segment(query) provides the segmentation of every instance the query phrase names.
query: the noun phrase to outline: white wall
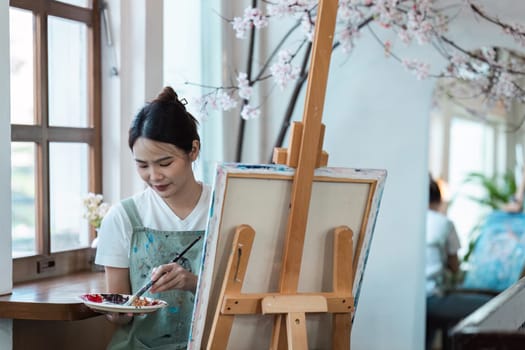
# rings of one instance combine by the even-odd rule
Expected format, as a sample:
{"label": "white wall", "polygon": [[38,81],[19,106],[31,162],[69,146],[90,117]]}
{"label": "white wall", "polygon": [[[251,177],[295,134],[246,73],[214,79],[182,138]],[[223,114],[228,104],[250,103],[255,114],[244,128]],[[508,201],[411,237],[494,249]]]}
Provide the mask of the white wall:
{"label": "white wall", "polygon": [[325,149],[330,155],[329,166],[376,168],[387,169],[388,175],[358,306],[352,336],[352,349],[422,349],[424,338],[424,215],[426,207],[428,114],[432,88],[432,81],[417,81],[414,76],[402,69],[396,61],[385,59],[382,48],[366,35],[358,43],[355,51],[346,63],[342,63],[342,57],[334,54],[327,92],[324,121],[326,125]]}
{"label": "white wall", "polygon": [[[9,74],[9,21],[8,0],[0,0],[0,164],[2,164],[4,170],[0,172],[0,192],[4,194],[0,198],[0,225],[2,228],[0,231],[0,264],[1,268],[0,279],[0,295],[10,293],[12,289],[12,269],[11,246],[11,218],[10,171],[8,171],[10,162],[10,113]],[[1,348],[7,350],[12,349],[12,320],[0,319],[0,340]]]}

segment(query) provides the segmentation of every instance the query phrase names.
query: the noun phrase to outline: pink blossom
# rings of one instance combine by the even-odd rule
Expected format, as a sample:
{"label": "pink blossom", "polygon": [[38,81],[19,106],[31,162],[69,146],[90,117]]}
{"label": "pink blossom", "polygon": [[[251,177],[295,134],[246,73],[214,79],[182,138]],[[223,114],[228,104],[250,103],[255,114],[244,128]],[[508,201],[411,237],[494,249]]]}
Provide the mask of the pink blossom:
{"label": "pink blossom", "polygon": [[243,17],[235,17],[232,21],[232,25],[238,39],[244,39],[248,30],[253,26],[258,29],[266,27],[268,25],[268,21],[260,9],[249,7],[245,9]]}
{"label": "pink blossom", "polygon": [[268,26],[268,21],[266,17],[259,8],[246,8],[244,12],[244,16],[245,20],[250,21],[251,21],[256,28],[263,28],[267,26]]}
{"label": "pink blossom", "polygon": [[451,63],[457,66],[465,64],[467,62],[467,58],[465,54],[457,52],[454,52],[449,59]]}
{"label": "pink blossom", "polygon": [[253,91],[253,89],[249,84],[249,82],[247,78],[247,74],[243,72],[240,72],[237,77],[238,89],[239,89],[238,94],[240,98],[248,100],[250,99]]}
{"label": "pink blossom", "polygon": [[198,98],[193,99],[192,104],[196,105],[197,114],[197,118],[202,121],[207,119],[208,115],[208,108],[216,110],[228,111],[238,106],[238,101],[233,98],[230,94],[222,90],[218,89],[213,92],[207,94]]}
{"label": "pink blossom", "polygon": [[281,18],[291,16],[302,16],[305,12],[309,11],[312,6],[316,5],[318,1],[316,0],[279,0],[275,1],[271,1],[267,6],[268,16],[274,16],[277,18]]}
{"label": "pink blossom", "polygon": [[314,25],[310,20],[309,16],[305,14],[302,18],[301,25],[304,34],[309,41],[313,41],[314,31]]}
{"label": "pink blossom", "polygon": [[234,17],[233,22],[232,20],[232,25],[238,39],[243,39],[246,37],[246,33],[250,28],[250,22],[240,17]]}
{"label": "pink blossom", "polygon": [[409,45],[412,41],[412,37],[409,31],[403,29],[398,32],[398,36],[404,44]]}
{"label": "pink blossom", "polygon": [[391,55],[392,45],[391,41],[386,41],[384,44],[384,48],[385,56],[388,57]]}
{"label": "pink blossom", "polygon": [[360,10],[358,6],[360,1],[352,0],[339,0],[338,16],[339,20],[344,22],[348,21],[352,22],[356,22],[365,18],[364,13]]}
{"label": "pink blossom", "polygon": [[248,104],[245,104],[242,109],[241,113],[241,117],[245,120],[255,119],[259,117],[260,115],[260,109],[256,107],[254,107]]}
{"label": "pink blossom", "polygon": [[504,33],[509,35],[521,46],[525,46],[525,26],[522,24],[518,23],[514,23],[507,26],[503,27],[503,31]]}
{"label": "pink blossom", "polygon": [[415,74],[418,80],[422,80],[427,78],[429,75],[430,69],[430,65],[421,61],[417,60],[402,59],[402,63],[405,68],[409,70]]}
{"label": "pink blossom", "polygon": [[295,12],[292,8],[288,3],[288,1],[277,1],[267,6],[268,14],[277,18],[281,18],[286,16],[293,15]]}
{"label": "pink blossom", "polygon": [[237,105],[237,101],[231,97],[231,95],[221,90],[217,90],[215,93],[206,95],[204,101],[203,101],[205,105],[213,109],[227,111],[236,107]]}
{"label": "pink blossom", "polygon": [[345,27],[339,34],[339,41],[340,41],[343,52],[347,54],[351,52],[354,47],[354,40],[359,34],[359,33],[355,28],[351,28]]}
{"label": "pink blossom", "polygon": [[274,79],[277,83],[280,88],[284,89],[289,82],[296,79],[299,73],[299,68],[291,64],[292,57],[291,53],[287,50],[281,50],[278,54],[278,58],[277,62],[270,67],[270,71]]}
{"label": "pink blossom", "polygon": [[409,11],[407,15],[407,29],[417,41],[420,44],[425,44],[429,43],[432,35],[433,27],[431,22],[427,19],[425,15],[419,12],[420,11]]}
{"label": "pink blossom", "polygon": [[498,78],[496,83],[493,87],[491,92],[496,96],[502,98],[506,98],[510,99],[518,94],[518,90],[514,82],[514,77],[510,74],[505,72],[501,72]]}
{"label": "pink blossom", "polygon": [[237,106],[238,102],[234,99],[233,99],[231,95],[223,91],[221,91],[216,94],[216,100],[219,106],[223,111],[227,111],[233,109]]}

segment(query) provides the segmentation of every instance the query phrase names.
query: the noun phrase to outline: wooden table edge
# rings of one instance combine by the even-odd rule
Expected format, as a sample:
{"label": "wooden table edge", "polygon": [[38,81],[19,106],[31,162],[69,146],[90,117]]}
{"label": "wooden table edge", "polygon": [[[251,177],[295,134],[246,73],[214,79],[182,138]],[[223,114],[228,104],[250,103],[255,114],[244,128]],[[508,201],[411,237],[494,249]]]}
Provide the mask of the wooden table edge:
{"label": "wooden table edge", "polygon": [[80,295],[93,292],[101,292],[105,290],[105,277],[103,272],[96,272],[84,271],[63,276],[53,277],[40,280],[15,284],[11,294],[0,296],[0,318],[9,319],[41,320],[58,321],[70,321],[81,320],[102,315],[87,307],[79,298]]}

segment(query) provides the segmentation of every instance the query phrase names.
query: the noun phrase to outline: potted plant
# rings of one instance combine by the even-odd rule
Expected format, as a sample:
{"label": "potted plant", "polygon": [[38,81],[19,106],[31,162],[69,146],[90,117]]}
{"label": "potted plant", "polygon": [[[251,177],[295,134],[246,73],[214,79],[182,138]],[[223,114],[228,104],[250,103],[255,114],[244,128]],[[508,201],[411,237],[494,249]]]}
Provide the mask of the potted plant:
{"label": "potted plant", "polygon": [[[480,172],[472,172],[468,174],[462,184],[476,184],[484,189],[484,194],[481,196],[465,195],[467,198],[477,203],[483,207],[488,207],[493,210],[491,211],[498,210],[504,205],[510,202],[513,196],[515,195],[517,187],[515,177],[513,171],[508,171],[502,174],[497,174],[489,176]],[[463,262],[468,262],[470,256],[476,244],[479,235],[480,229],[486,218],[484,214],[472,229],[469,234],[470,237],[467,251],[463,258]]]}

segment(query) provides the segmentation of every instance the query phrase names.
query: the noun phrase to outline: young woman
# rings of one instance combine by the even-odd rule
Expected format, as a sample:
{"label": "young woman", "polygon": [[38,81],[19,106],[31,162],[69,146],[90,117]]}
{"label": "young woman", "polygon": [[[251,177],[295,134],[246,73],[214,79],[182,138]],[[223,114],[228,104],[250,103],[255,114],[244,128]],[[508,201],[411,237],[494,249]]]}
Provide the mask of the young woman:
{"label": "young woman", "polygon": [[200,152],[200,140],[197,130],[197,121],[187,110],[171,87],[167,87],[151,102],[146,104],[135,117],[130,127],[128,143],[136,163],[138,173],[147,186],[145,190],[113,206],[103,220],[99,233],[96,263],[105,266],[108,293],[133,294],[150,280],[157,280],[145,295],[167,301],[169,306],[147,315],[118,314],[114,313],[106,315],[110,321],[120,324],[110,344],[108,349],[185,349],[188,339],[199,266],[201,259],[203,239],[186,253],[178,263],[169,263],[174,257],[205,231],[210,201],[210,188],[195,179],[192,166]]}

